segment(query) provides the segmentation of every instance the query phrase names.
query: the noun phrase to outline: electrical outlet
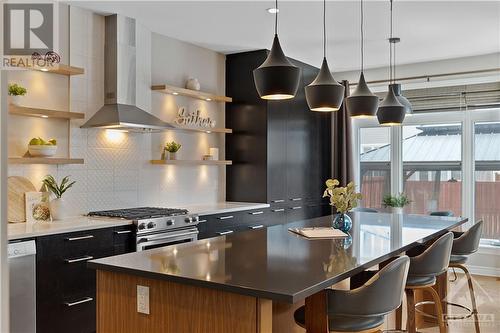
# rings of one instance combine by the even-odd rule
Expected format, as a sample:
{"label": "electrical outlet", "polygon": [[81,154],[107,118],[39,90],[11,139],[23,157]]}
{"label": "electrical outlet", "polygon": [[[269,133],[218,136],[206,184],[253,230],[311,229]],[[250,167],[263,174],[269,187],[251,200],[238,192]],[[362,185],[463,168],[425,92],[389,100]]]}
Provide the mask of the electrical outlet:
{"label": "electrical outlet", "polygon": [[140,313],[146,314],[150,314],[149,295],[149,287],[145,286],[137,285],[137,311]]}

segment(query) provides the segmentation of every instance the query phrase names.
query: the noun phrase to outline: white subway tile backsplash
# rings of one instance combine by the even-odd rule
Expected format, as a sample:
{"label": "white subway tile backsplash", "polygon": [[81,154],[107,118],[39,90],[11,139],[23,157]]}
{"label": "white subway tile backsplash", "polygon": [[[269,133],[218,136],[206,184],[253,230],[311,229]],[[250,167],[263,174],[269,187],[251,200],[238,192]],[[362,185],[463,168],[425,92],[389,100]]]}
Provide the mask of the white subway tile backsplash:
{"label": "white subway tile backsplash", "polygon": [[137,192],[138,188],[139,170],[123,170],[117,169],[114,173],[114,191],[132,191]]}
{"label": "white subway tile backsplash", "polygon": [[111,170],[114,168],[116,156],[115,149],[105,148],[95,148],[89,147],[87,150],[87,155],[85,163],[86,163],[88,169],[91,170],[99,169],[100,170]]}
{"label": "white subway tile backsplash", "polygon": [[88,170],[88,192],[113,192],[114,188],[113,176],[114,174],[113,170]]}

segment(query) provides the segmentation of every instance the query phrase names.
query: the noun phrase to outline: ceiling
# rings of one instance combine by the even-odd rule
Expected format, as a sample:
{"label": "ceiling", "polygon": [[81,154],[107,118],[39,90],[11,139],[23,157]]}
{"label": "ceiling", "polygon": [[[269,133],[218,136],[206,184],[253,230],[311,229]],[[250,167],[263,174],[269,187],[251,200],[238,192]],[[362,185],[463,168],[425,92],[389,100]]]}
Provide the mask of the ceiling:
{"label": "ceiling", "polygon": [[[72,4],[104,14],[117,13],[135,18],[152,31],[224,53],[231,53],[247,50],[270,48],[273,35],[274,14],[269,14],[265,9],[273,7],[274,1],[68,1]],[[397,48],[397,63],[402,64],[454,58],[500,52],[500,1],[413,1],[395,0],[394,5],[394,35],[402,39]],[[319,67],[322,57],[322,1],[279,1],[279,34],[282,47],[287,55]],[[328,60],[333,71],[343,71],[357,69],[360,63],[359,1],[327,1]],[[365,67],[385,67],[390,59],[387,39],[389,32],[389,1],[365,1]]]}

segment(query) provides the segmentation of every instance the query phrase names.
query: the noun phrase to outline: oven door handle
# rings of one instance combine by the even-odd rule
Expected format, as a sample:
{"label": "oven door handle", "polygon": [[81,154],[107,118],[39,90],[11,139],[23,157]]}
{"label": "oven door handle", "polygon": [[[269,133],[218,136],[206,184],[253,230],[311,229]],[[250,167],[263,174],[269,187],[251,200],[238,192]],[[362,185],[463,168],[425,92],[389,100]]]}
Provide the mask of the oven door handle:
{"label": "oven door handle", "polygon": [[168,241],[175,241],[185,239],[191,239],[196,240],[196,235],[199,233],[198,230],[192,230],[187,232],[177,233],[166,236],[163,234],[161,235],[140,237],[137,241],[137,251],[140,251],[147,246],[160,244],[163,243],[168,243]]}

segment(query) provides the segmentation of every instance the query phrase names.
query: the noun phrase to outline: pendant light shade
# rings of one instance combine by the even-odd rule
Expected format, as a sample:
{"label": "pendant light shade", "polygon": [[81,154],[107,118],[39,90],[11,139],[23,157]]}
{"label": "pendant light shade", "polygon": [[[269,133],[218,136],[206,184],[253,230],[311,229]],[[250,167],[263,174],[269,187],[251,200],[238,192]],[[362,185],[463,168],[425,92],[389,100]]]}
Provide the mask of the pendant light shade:
{"label": "pendant light shade", "polygon": [[409,100],[401,94],[401,84],[395,84],[390,84],[388,89],[392,89],[396,97],[401,104],[405,107],[405,111],[407,115],[412,114],[413,114],[413,111],[412,106]]}
{"label": "pendant light shade", "polygon": [[377,112],[377,116],[379,124],[382,125],[395,126],[400,125],[403,123],[406,113],[405,106],[401,104],[395,95],[393,90],[389,87],[387,95],[384,99],[380,104]]}
{"label": "pendant light shade", "polygon": [[260,97],[267,100],[280,100],[293,98],[298,90],[301,72],[299,68],[293,65],[285,56],[279,42],[278,35],[276,34],[269,54],[265,61],[257,68],[253,72],[254,80],[257,91]]}
{"label": "pendant light shade", "polygon": [[324,57],[320,71],[312,83],[305,87],[305,93],[307,102],[309,107],[312,111],[329,112],[339,110],[343,101],[345,88],[334,79],[329,69],[326,58]]}
{"label": "pendant light shade", "polygon": [[360,76],[359,81],[353,94],[346,98],[346,105],[351,117],[355,118],[374,117],[377,113],[379,98],[371,92],[366,83],[363,72],[361,72]]}
{"label": "pendant light shade", "polygon": [[352,95],[346,98],[346,106],[351,117],[356,118],[374,117],[377,112],[379,100],[378,97],[371,92],[366,83],[363,72],[364,68],[364,13],[363,0],[360,0],[360,31],[361,43],[360,47],[361,55],[361,72],[359,80],[355,90]]}

